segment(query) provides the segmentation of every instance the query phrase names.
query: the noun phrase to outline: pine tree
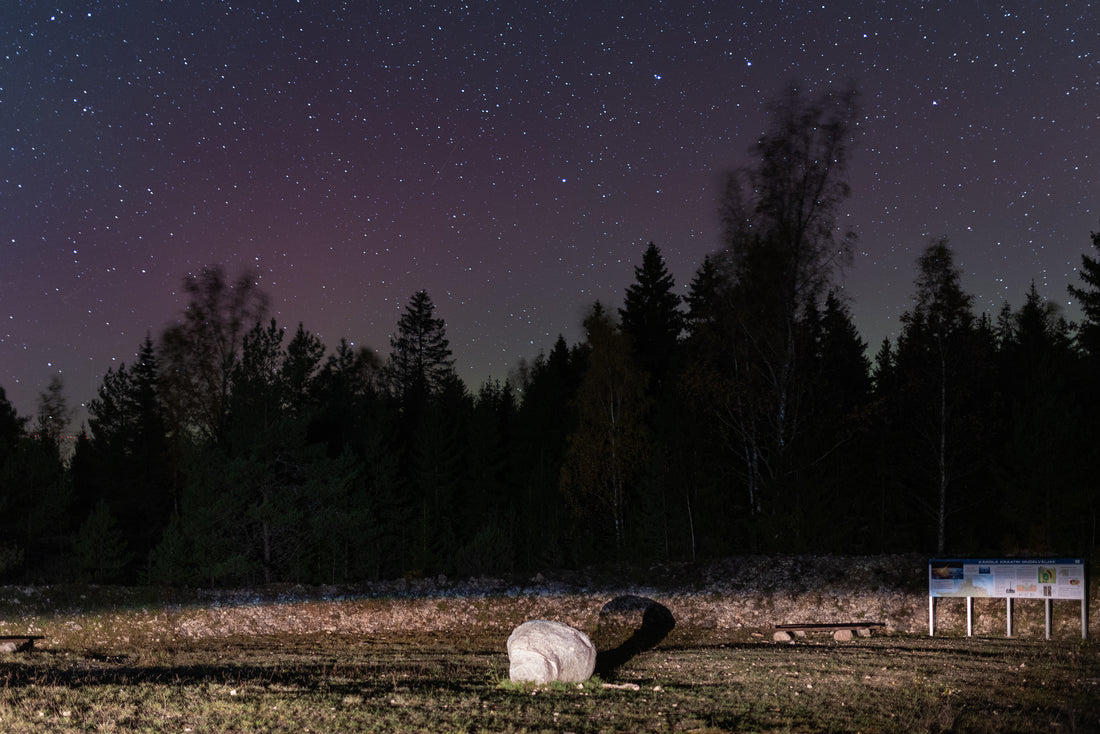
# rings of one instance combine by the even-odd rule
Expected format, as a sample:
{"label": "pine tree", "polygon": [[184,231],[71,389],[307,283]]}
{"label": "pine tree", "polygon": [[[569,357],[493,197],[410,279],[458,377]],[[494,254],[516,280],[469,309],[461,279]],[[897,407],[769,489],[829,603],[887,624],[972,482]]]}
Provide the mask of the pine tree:
{"label": "pine tree", "polygon": [[299,323],[297,330],[287,345],[281,369],[281,374],[288,406],[294,413],[300,414],[306,411],[314,399],[315,381],[321,368],[325,349],[320,339],[306,329]]}
{"label": "pine tree", "polygon": [[391,354],[385,369],[385,378],[392,395],[404,406],[414,405],[439,393],[454,375],[454,363],[445,330],[445,321],[433,316],[435,307],[426,291],[418,291],[411,298],[405,312],[399,320],[397,333],[390,338]]}
{"label": "pine tree", "polygon": [[1073,348],[1057,304],[1043,299],[1032,282],[1019,311],[1009,313],[1009,327],[1000,349],[1000,366],[1004,411],[1000,423],[1007,427],[1001,442],[1003,455],[997,466],[996,479],[1002,498],[997,528],[989,533],[990,544],[997,543],[1007,552],[1049,553],[1087,550],[1090,524],[1083,510],[1096,502],[1089,487],[1087,463],[1090,424],[1082,407],[1082,390],[1078,389],[1079,357]]}
{"label": "pine tree", "polygon": [[330,456],[337,456],[347,448],[360,455],[364,452],[363,436],[370,424],[387,419],[382,413],[380,391],[382,364],[376,353],[365,347],[354,347],[342,338],[335,350],[329,355],[320,369],[313,387],[317,409],[311,421],[311,437],[326,444]]}
{"label": "pine tree", "polygon": [[568,514],[560,488],[560,474],[568,437],[576,427],[576,394],[581,375],[587,364],[587,349],[581,345],[570,348],[559,334],[548,356],[540,352],[527,372],[528,377],[521,385],[522,397],[513,445],[516,469],[517,558],[520,565],[527,568],[543,565],[560,565],[565,562],[563,541]]}
{"label": "pine tree", "polygon": [[[104,501],[129,544],[128,558],[140,565],[158,540],[178,499],[174,481],[176,462],[170,451],[159,390],[159,365],[152,340],[147,335],[130,367],[124,363],[106,374],[94,400],[89,403],[90,440],[79,443],[72,465],[73,482],[77,493],[80,512],[91,512],[97,502]],[[133,580],[137,569],[131,567],[128,580]]]}
{"label": "pine tree", "polygon": [[814,398],[818,406],[826,409],[836,417],[847,415],[863,407],[869,397],[871,389],[870,374],[871,365],[866,355],[866,345],[855,326],[849,308],[834,291],[830,291],[826,299],[824,312],[821,317],[821,333],[818,345],[817,359],[821,369],[820,384],[815,393]]}
{"label": "pine tree", "polygon": [[[898,343],[896,362],[899,382],[900,415],[907,416],[911,445],[906,454],[914,458],[914,475],[926,477],[926,482],[913,488],[917,504],[935,519],[935,552],[944,553],[948,543],[948,519],[972,503],[963,490],[963,477],[972,474],[979,459],[978,442],[982,435],[975,423],[981,413],[981,384],[990,382],[984,371],[990,358],[982,353],[980,335],[971,309],[972,297],[961,287],[961,274],[946,238],[931,240],[919,257],[913,309],[902,315],[903,330]],[[990,349],[994,340],[992,325],[987,328]]]}
{"label": "pine tree", "polygon": [[[24,435],[26,419],[19,416],[7,398],[4,388],[0,385],[0,514],[9,517],[17,500],[15,492],[20,471],[18,459],[21,453],[20,445],[25,439]],[[14,538],[6,537],[0,544],[0,578],[23,562],[24,549],[16,543]]]}
{"label": "pine tree", "polygon": [[622,331],[629,339],[640,366],[648,375],[654,393],[662,392],[676,353],[684,323],[683,315],[678,309],[681,298],[674,291],[674,279],[665,264],[658,247],[651,242],[643,255],[642,265],[635,268],[635,282],[626,289],[624,307],[619,310]]}
{"label": "pine tree", "polygon": [[74,549],[76,557],[76,564],[82,573],[82,578],[97,583],[114,582],[120,580],[129,561],[127,546],[122,532],[105,502],[100,500],[81,526],[74,540]]}
{"label": "pine tree", "polygon": [[722,308],[722,291],[724,280],[713,258],[706,255],[689,286],[689,292],[685,300],[688,306],[686,322],[689,338],[697,341],[704,336],[707,330],[715,325],[720,316]]}
{"label": "pine tree", "polygon": [[[1069,293],[1080,302],[1084,315],[1084,320],[1080,327],[1080,340],[1083,346],[1096,362],[1100,363],[1100,257],[1091,257],[1082,253],[1082,264],[1079,274],[1084,286],[1069,284],[1068,289]],[[1092,246],[1100,252],[1100,232],[1091,233]]]}

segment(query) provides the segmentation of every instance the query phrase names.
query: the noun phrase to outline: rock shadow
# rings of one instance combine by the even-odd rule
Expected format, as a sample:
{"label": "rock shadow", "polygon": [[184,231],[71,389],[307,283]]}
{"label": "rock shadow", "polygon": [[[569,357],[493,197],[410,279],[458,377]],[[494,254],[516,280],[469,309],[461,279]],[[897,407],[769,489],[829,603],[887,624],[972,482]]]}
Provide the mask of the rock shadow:
{"label": "rock shadow", "polygon": [[595,674],[605,678],[610,676],[620,667],[637,655],[653,648],[662,641],[675,626],[675,618],[667,607],[652,599],[633,595],[624,595],[611,600],[600,610],[597,630],[593,638],[597,651]]}

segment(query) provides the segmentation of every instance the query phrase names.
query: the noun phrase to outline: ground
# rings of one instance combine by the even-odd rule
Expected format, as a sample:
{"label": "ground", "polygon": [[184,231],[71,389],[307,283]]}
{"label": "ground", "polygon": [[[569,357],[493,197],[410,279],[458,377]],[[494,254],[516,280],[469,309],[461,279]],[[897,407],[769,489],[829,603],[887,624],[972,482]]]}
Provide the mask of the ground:
{"label": "ground", "polygon": [[[714,563],[638,569],[610,568],[509,579],[417,580],[344,588],[280,587],[214,591],[98,587],[0,588],[0,634],[42,633],[41,652],[0,654],[0,730],[9,731],[334,731],[1100,731],[1100,650],[1081,638],[1079,604],[1056,602],[1054,640],[1044,640],[1042,604],[1017,604],[1013,639],[1004,638],[1004,604],[998,600],[978,600],[974,637],[966,638],[963,601],[943,601],[937,614],[937,637],[928,637],[926,561],[918,556],[856,558],[797,557],[728,559]],[[677,625],[656,647],[633,656],[584,686],[519,686],[508,683],[504,642],[513,627],[530,618],[556,619],[595,634],[602,604],[623,592],[656,598],[672,612]],[[815,634],[783,645],[772,642],[772,627],[779,622],[882,621],[886,631],[843,643]]]}

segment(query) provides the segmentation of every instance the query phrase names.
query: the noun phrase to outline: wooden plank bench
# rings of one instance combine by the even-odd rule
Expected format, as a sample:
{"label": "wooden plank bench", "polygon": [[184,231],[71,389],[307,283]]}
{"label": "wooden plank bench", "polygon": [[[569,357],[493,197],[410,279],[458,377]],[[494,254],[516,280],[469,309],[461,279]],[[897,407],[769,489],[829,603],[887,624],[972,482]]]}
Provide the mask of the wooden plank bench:
{"label": "wooden plank bench", "polygon": [[29,651],[34,649],[35,640],[45,639],[43,635],[0,635],[0,652],[4,652]]}
{"label": "wooden plank bench", "polygon": [[792,635],[801,637],[810,632],[830,632],[836,641],[851,641],[853,631],[860,637],[869,637],[873,629],[886,627],[884,622],[856,622],[852,623],[820,623],[798,624],[775,624],[776,631],[773,636],[773,640],[777,642],[784,642],[792,640]]}

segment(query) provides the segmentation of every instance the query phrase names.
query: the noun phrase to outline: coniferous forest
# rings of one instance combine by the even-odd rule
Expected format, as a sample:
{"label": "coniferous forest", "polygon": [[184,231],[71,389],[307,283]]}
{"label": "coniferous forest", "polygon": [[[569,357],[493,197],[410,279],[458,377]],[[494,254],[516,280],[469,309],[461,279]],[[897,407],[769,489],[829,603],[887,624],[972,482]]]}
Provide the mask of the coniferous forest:
{"label": "coniferous forest", "polygon": [[812,98],[793,90],[775,103],[772,126],[755,145],[751,165],[730,172],[719,195],[724,245],[701,263],[687,287],[677,286],[656,244],[644,249],[619,307],[590,303],[579,344],[559,339],[516,368],[506,382],[490,381],[473,391],[457,377],[444,322],[426,291],[413,293],[390,341],[388,358],[347,342],[325,345],[305,327],[275,323],[252,273],[230,276],[213,265],[183,281],[189,304],[168,329],[140,343],[135,361],[107,371],[73,448],[63,446],[69,410],[60,378],[41,393],[36,417],[18,416],[0,389],[0,582],[107,582],[218,586],[275,582],[336,583],[441,574],[472,576],[575,566],[611,560],[645,563],[755,553],[1051,555],[1096,557],[1100,491],[1100,233],[1084,243],[1079,281],[1065,286],[1082,307],[1081,322],[1071,323],[1033,287],[995,314],[976,313],[946,237],[927,242],[916,263],[910,303],[896,340],[868,346],[852,321],[849,303],[835,285],[853,242],[840,226],[858,97],[851,91]]}

